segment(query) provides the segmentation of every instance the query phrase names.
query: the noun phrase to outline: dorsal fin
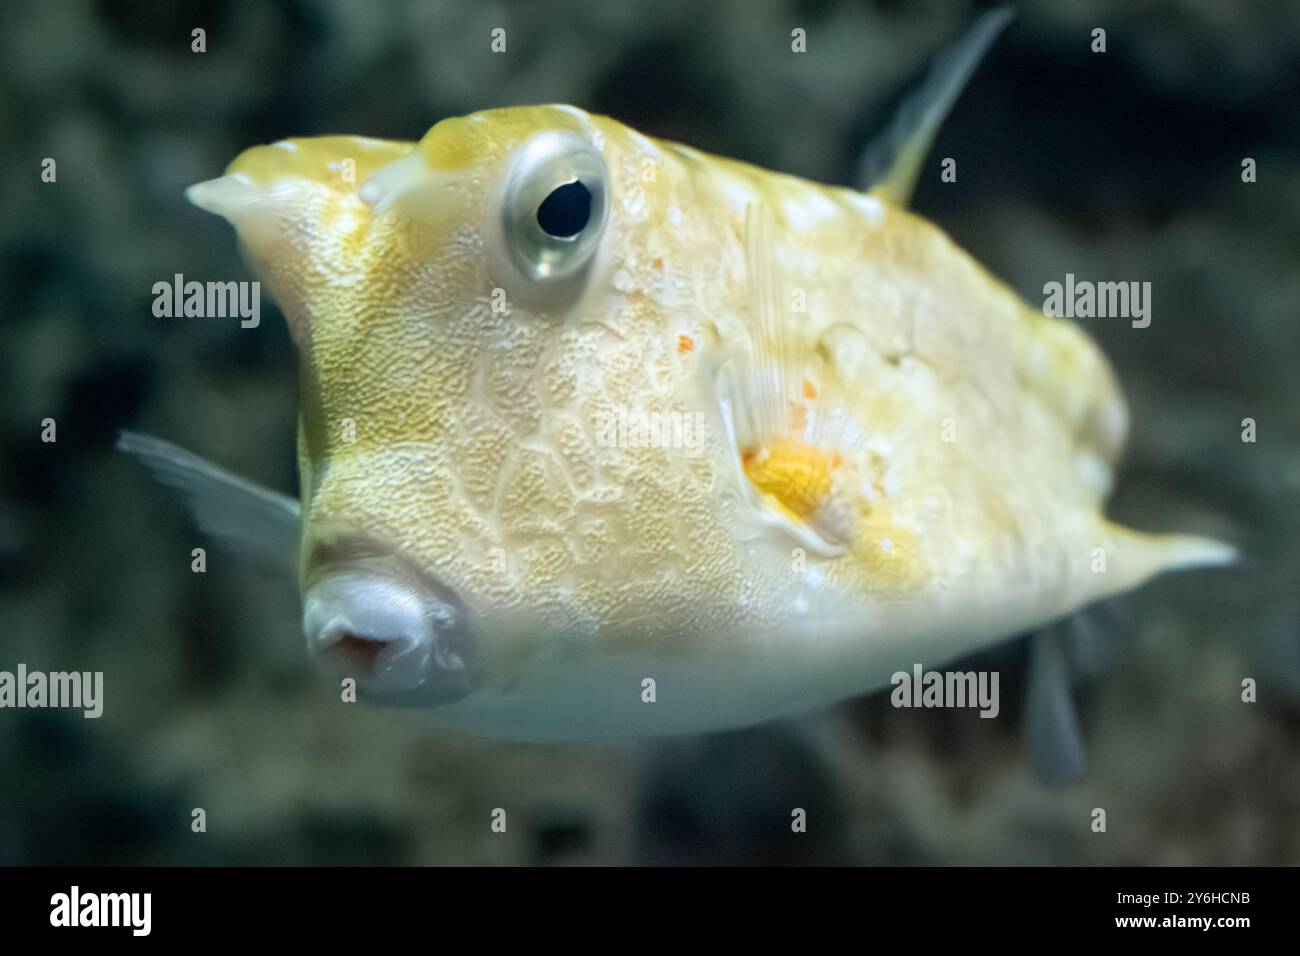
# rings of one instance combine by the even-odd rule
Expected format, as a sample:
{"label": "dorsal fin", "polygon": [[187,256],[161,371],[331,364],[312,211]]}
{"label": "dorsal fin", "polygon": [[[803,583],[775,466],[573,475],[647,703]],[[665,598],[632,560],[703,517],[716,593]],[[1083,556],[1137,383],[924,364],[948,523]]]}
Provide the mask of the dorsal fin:
{"label": "dorsal fin", "polygon": [[920,169],[940,126],[989,47],[1014,15],[1010,7],[1001,7],[984,13],[959,40],[936,59],[922,85],[904,100],[890,125],[868,145],[860,167],[860,180],[873,194],[898,206],[906,206],[910,201]]}

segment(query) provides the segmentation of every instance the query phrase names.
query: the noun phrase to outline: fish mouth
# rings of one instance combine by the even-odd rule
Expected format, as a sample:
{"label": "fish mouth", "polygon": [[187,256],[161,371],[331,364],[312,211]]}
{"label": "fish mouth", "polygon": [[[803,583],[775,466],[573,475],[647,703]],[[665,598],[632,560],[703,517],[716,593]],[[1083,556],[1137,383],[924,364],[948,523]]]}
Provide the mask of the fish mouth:
{"label": "fish mouth", "polygon": [[468,695],[479,683],[477,645],[466,609],[454,593],[396,552],[370,541],[348,540],[313,549],[303,599],[303,628],[310,656],[337,677],[354,679],[360,695],[385,705],[417,707],[450,704]]}

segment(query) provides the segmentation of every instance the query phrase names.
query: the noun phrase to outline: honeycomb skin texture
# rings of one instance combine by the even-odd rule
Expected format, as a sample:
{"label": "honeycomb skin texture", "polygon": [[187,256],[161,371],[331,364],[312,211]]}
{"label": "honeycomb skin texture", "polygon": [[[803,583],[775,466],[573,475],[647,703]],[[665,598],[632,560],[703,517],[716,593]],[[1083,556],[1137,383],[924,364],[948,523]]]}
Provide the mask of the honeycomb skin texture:
{"label": "honeycomb skin texture", "polygon": [[[916,651],[942,656],[1066,613],[1088,600],[1135,585],[1161,565],[1145,541],[1107,525],[1099,511],[1127,423],[1123,402],[1105,359],[1078,329],[1029,309],[929,222],[869,195],[812,183],[648,138],[616,122],[565,106],[495,110],[440,122],[417,144],[334,137],[252,148],[230,165],[230,219],[287,318],[301,354],[304,555],[314,538],[335,528],[360,529],[399,548],[462,598],[491,646],[491,685],[506,688],[535,661],[639,653],[682,659],[759,646],[787,654],[817,628],[848,635],[863,656],[884,630],[898,643],[903,621],[926,621]],[[577,292],[551,301],[518,294],[519,282],[493,273],[502,181],[518,148],[540,131],[571,130],[603,152],[611,206],[599,250]],[[705,423],[697,449],[603,436],[598,425],[634,414]],[[1114,549],[1109,576],[1089,570],[1095,548]],[[768,301],[754,295],[760,281],[774,290]]]}

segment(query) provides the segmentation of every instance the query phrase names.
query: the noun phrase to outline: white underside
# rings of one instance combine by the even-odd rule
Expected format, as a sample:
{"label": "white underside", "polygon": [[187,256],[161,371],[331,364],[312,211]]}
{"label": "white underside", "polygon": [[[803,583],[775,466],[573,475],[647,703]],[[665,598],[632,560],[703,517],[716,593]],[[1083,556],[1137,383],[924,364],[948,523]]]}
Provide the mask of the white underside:
{"label": "white underside", "polygon": [[[839,701],[889,687],[892,675],[918,664],[930,668],[1045,623],[1072,608],[1047,609],[1027,594],[1025,600],[1008,608],[966,608],[964,612],[938,615],[920,608],[902,608],[861,625],[792,634],[775,643],[734,646],[723,652],[683,652],[668,656],[591,656],[537,667],[506,692],[478,691],[457,703],[426,712],[435,723],[490,737],[524,741],[584,741],[699,733],[733,729],[824,707]],[[646,702],[643,681],[654,680],[654,702]]]}

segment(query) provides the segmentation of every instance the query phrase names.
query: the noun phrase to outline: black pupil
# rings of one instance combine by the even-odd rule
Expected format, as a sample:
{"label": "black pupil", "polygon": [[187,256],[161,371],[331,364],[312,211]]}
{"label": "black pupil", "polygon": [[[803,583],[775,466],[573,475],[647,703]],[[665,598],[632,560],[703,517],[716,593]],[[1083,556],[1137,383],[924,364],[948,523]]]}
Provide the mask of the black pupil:
{"label": "black pupil", "polygon": [[555,188],[537,209],[537,221],[542,230],[552,237],[561,238],[571,238],[581,232],[589,222],[591,209],[591,194],[582,182],[576,180]]}

